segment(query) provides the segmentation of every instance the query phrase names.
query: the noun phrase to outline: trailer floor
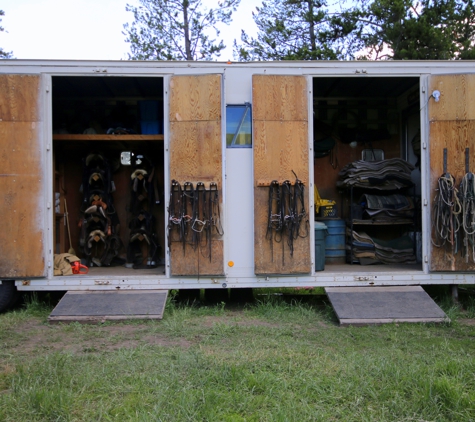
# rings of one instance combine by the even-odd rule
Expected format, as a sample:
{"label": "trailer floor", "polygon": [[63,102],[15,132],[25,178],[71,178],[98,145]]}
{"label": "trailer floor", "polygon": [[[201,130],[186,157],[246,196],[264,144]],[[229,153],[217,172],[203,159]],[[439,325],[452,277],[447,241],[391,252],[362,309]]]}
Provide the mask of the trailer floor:
{"label": "trailer floor", "polygon": [[326,264],[323,271],[319,271],[316,273],[324,273],[329,272],[333,273],[337,272],[352,273],[386,273],[405,272],[422,271],[422,264],[380,264],[376,265],[340,264]]}
{"label": "trailer floor", "polygon": [[[163,276],[165,275],[165,266],[160,266],[153,268],[141,268],[139,269],[127,268],[123,266],[117,266],[115,267],[89,267],[87,275],[91,275],[99,277],[103,276],[106,277],[113,277],[134,276],[150,275]],[[83,277],[83,275],[73,275],[67,277]]]}
{"label": "trailer floor", "polygon": [[[421,264],[370,265],[365,266],[345,264],[326,264],[324,271],[317,271],[316,274],[335,273],[384,273],[407,272],[422,271]],[[120,266],[115,267],[93,267],[89,268],[88,276],[89,275],[100,277],[113,277],[136,276],[148,276],[155,275],[161,277],[165,276],[165,267],[161,266],[154,268],[133,269]],[[75,275],[67,277],[82,277],[82,275]]]}
{"label": "trailer floor", "polygon": [[448,322],[449,318],[443,311],[420,286],[393,286],[389,287],[327,287],[325,290],[338,318],[341,325],[364,325],[403,322],[420,322],[424,323],[435,322]]}

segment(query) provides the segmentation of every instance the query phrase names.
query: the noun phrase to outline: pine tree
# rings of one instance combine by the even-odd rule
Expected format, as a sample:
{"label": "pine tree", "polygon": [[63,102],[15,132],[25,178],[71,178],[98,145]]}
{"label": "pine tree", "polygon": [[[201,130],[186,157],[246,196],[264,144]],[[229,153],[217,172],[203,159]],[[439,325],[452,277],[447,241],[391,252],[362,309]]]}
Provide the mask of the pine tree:
{"label": "pine tree", "polygon": [[126,10],[134,13],[134,23],[124,25],[124,34],[127,42],[131,43],[131,53],[128,58],[135,60],[211,60],[219,55],[221,50],[226,47],[221,39],[218,43],[208,35],[213,31],[219,37],[218,23],[230,24],[231,16],[239,4],[241,0],[228,0],[218,1],[216,9],[209,9],[204,6],[201,0],[140,0],[140,7],[127,5]]}

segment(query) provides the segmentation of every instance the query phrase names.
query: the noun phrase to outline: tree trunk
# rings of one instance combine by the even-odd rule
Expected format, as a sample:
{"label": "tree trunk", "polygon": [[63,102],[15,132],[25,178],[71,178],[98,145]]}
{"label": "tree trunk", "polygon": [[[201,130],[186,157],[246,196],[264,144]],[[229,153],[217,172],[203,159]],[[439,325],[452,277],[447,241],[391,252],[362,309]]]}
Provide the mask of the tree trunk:
{"label": "tree trunk", "polygon": [[183,3],[184,29],[185,46],[186,60],[193,60],[192,54],[191,51],[191,44],[189,28],[188,8],[189,4],[187,0],[185,0]]}
{"label": "tree trunk", "polygon": [[316,38],[314,24],[313,4],[313,0],[307,0],[309,16],[309,27],[310,39],[311,49],[314,53],[316,50]]}

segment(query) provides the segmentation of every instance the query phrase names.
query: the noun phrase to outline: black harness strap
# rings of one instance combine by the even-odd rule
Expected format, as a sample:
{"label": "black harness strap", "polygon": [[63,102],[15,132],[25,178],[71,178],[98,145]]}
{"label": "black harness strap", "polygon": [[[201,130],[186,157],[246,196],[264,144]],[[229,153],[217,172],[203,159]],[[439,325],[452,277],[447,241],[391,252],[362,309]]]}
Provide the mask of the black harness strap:
{"label": "black harness strap", "polygon": [[215,182],[211,182],[209,187],[210,195],[209,199],[211,205],[210,217],[211,225],[215,227],[216,232],[220,237],[225,233],[221,224],[220,213],[219,195],[218,186]]}
{"label": "black harness strap", "polygon": [[278,244],[281,240],[283,225],[282,214],[281,192],[279,182],[275,180],[271,182],[269,189],[268,210],[268,219],[266,235],[266,239],[270,241],[271,255],[273,263],[273,244],[275,240]]}
{"label": "black harness strap", "polygon": [[[305,207],[305,198],[304,191],[305,187],[302,181],[297,178],[294,186],[294,201],[295,211],[294,213],[296,221],[295,238],[299,237],[306,238],[309,234],[309,222],[307,213]],[[302,235],[302,223],[304,223],[304,232]]]}
{"label": "black harness strap", "polygon": [[[292,190],[292,186],[289,180],[285,180],[281,186],[282,208],[283,233],[287,234],[287,243],[289,247],[290,251],[290,255],[292,258],[294,249],[293,242],[294,238],[295,220],[295,211],[294,196]],[[283,265],[285,264],[284,253],[283,254]]]}
{"label": "black harness strap", "polygon": [[168,207],[169,216],[168,231],[169,229],[168,240],[168,246],[171,247],[171,238],[170,233],[173,229],[177,228],[179,232],[181,241],[181,235],[183,231],[182,208],[182,189],[180,184],[176,180],[172,180],[170,194],[169,209]]}
{"label": "black harness strap", "polygon": [[194,193],[193,210],[193,216],[191,224],[191,228],[193,232],[192,238],[193,246],[195,250],[200,246],[201,242],[201,234],[207,223],[204,210],[205,202],[205,191],[206,191],[204,183],[198,182],[196,185]]}
{"label": "black harness strap", "polygon": [[180,239],[182,240],[183,248],[183,253],[185,254],[187,239],[189,235],[189,227],[192,225],[195,206],[195,191],[192,182],[185,182],[183,186],[182,193],[182,218],[181,216],[183,222],[182,227],[182,231],[180,235]]}

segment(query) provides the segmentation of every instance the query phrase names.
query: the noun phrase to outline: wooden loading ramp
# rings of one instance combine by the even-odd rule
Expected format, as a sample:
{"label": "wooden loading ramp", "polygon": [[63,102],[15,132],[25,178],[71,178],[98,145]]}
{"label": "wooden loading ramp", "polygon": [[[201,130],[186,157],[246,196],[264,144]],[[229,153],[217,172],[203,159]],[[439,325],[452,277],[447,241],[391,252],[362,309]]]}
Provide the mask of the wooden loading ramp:
{"label": "wooden loading ramp", "polygon": [[325,290],[339,320],[340,325],[364,325],[403,322],[420,322],[424,323],[435,322],[446,322],[451,321],[443,311],[420,286],[392,286],[388,287],[327,287]]}
{"label": "wooden loading ramp", "polygon": [[52,323],[67,322],[94,323],[109,321],[121,321],[133,319],[162,319],[168,294],[168,290],[123,290],[121,291],[68,291],[53,310],[47,320]]}

